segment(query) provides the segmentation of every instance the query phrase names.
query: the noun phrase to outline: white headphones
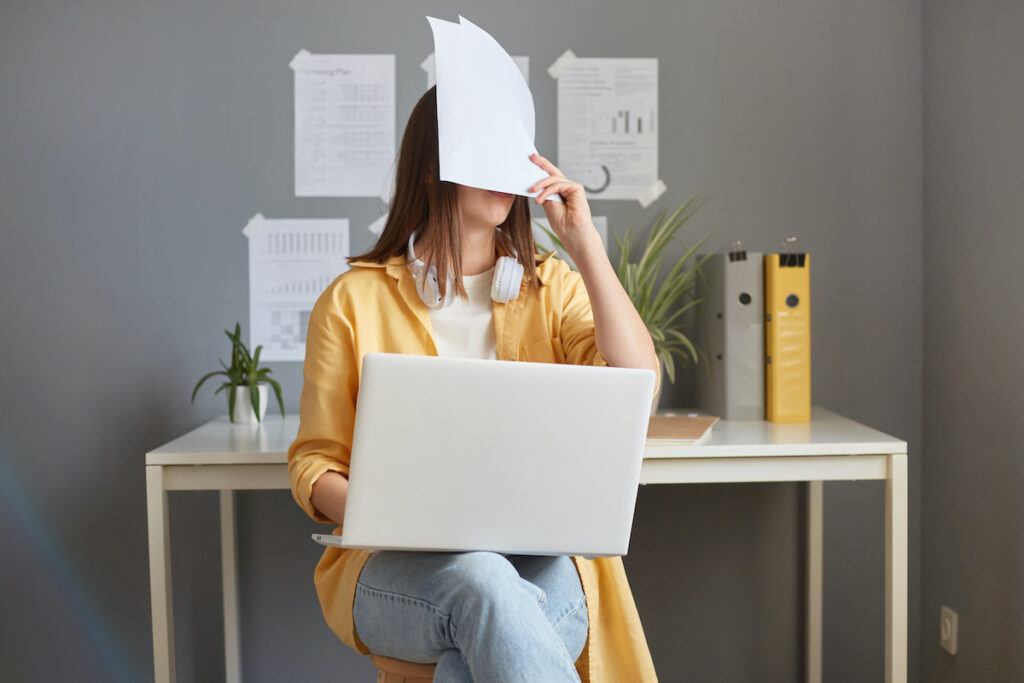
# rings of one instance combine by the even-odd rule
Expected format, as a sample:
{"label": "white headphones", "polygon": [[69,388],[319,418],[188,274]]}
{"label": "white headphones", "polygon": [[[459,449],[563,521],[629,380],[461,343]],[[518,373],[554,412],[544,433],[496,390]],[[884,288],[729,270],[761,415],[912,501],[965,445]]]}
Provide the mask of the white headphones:
{"label": "white headphones", "polygon": [[[435,264],[431,263],[429,267],[415,256],[413,244],[416,236],[415,232],[409,236],[408,252],[413,261],[408,264],[416,282],[416,288],[420,297],[429,308],[436,310],[442,309],[450,305],[454,299],[454,279],[451,273],[448,274],[445,298],[441,300]],[[491,286],[491,296],[494,301],[504,303],[517,298],[521,288],[525,268],[518,261],[518,253],[512,245],[513,256],[502,256],[497,259]]]}

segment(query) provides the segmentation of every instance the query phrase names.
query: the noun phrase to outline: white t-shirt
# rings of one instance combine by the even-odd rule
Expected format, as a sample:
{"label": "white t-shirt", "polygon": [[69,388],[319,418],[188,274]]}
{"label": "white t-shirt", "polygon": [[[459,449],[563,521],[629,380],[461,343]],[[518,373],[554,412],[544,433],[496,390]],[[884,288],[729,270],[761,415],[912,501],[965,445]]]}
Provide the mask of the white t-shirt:
{"label": "white t-shirt", "polygon": [[453,295],[453,302],[447,307],[439,310],[429,309],[435,343],[440,356],[497,360],[496,349],[496,337],[493,318],[493,302],[490,292],[494,271],[493,266],[486,271],[472,276],[463,275],[463,283],[469,297],[467,302],[457,295]]}

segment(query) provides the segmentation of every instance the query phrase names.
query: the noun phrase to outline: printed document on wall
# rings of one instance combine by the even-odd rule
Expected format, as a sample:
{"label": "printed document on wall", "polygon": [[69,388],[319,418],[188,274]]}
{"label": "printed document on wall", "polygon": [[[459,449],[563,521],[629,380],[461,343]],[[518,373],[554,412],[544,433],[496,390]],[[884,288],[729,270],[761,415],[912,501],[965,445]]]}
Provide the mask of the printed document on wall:
{"label": "printed document on wall", "polygon": [[386,191],[387,175],[395,160],[395,55],[313,54],[302,49],[289,64],[294,72],[294,113],[295,195],[302,197],[333,197],[382,196]]}
{"label": "printed document on wall", "polygon": [[302,361],[305,356],[305,342],[310,312],[317,299],[330,283],[350,267],[344,257],[349,256],[349,219],[267,219],[257,213],[242,231],[248,237],[250,313],[250,351],[262,344],[261,360]]}
{"label": "printed document on wall", "polygon": [[637,199],[658,180],[658,59],[575,58],[562,67],[558,77],[558,166],[565,175],[584,185],[590,199]]}

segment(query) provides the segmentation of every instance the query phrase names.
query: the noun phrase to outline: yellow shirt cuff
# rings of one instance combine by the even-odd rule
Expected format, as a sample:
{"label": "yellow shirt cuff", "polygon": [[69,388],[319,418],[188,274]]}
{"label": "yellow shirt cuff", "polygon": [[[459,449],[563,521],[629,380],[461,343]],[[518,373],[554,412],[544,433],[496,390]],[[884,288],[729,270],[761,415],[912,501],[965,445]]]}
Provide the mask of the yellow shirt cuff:
{"label": "yellow shirt cuff", "polygon": [[315,465],[305,472],[299,482],[299,500],[300,504],[311,518],[318,522],[331,523],[336,523],[316,509],[311,500],[313,486],[317,479],[327,471],[335,471],[347,477],[348,473],[343,465],[329,462],[320,462]]}

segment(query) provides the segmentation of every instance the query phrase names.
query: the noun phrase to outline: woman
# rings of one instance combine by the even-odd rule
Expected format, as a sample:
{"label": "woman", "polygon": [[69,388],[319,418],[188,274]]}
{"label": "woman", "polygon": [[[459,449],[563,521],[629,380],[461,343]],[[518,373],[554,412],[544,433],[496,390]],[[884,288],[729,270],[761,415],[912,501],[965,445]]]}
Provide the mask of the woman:
{"label": "woman", "polygon": [[[337,278],[318,298],[309,320],[298,435],[287,452],[292,491],[297,502],[315,521],[343,524],[350,451],[362,355],[371,351],[650,368],[659,373],[652,340],[614,272],[593,223],[583,188],[538,154],[531,158],[550,175],[531,188],[580,272],[571,271],[564,261],[535,253],[527,198],[438,181],[436,91],[432,87],[415,106],[403,136],[390,215],[376,246],[366,254],[349,258],[351,269]],[[326,620],[343,642],[360,652],[438,663],[436,681],[655,680],[653,667],[620,558],[524,557],[485,553],[368,552],[328,546],[313,577]],[[524,268],[519,294],[507,301],[490,300],[491,275],[498,255],[515,256]],[[446,278],[439,276],[434,293],[413,272],[410,245],[418,259],[452,275],[453,293]],[[558,192],[566,203],[543,200]],[[448,296],[451,306],[437,305]]]}

